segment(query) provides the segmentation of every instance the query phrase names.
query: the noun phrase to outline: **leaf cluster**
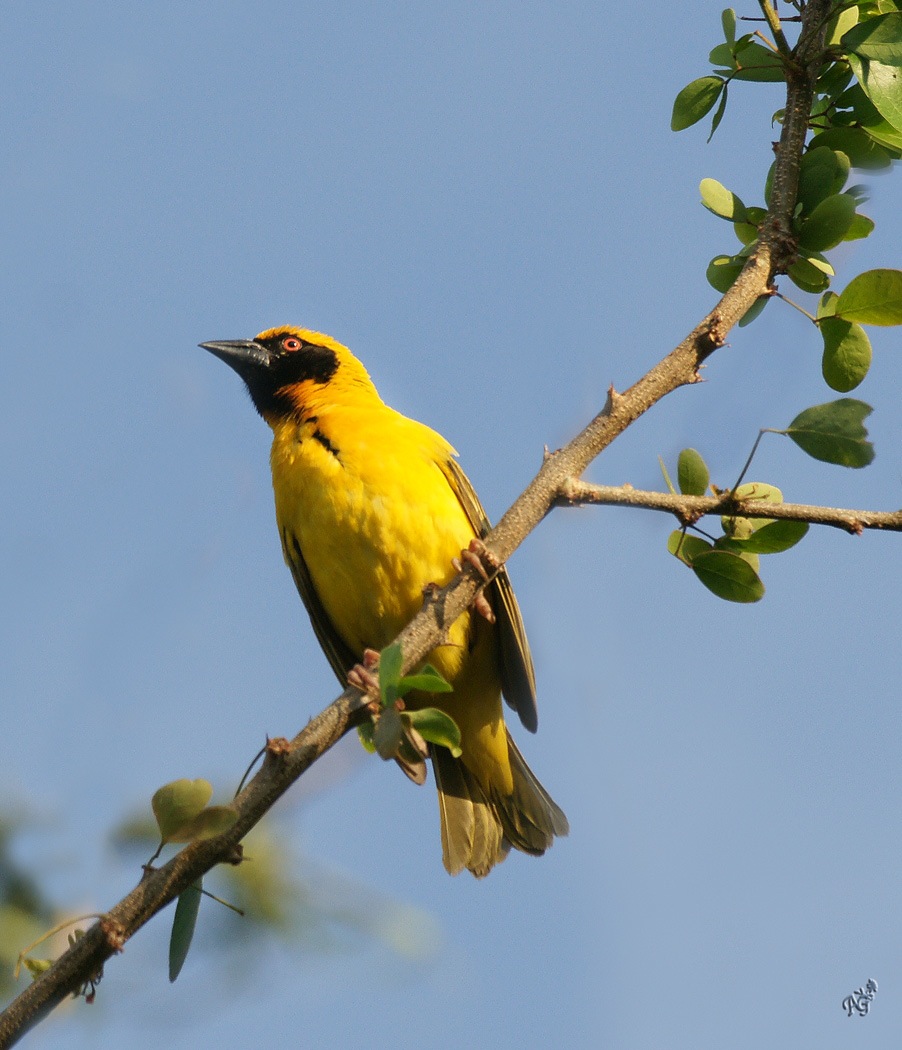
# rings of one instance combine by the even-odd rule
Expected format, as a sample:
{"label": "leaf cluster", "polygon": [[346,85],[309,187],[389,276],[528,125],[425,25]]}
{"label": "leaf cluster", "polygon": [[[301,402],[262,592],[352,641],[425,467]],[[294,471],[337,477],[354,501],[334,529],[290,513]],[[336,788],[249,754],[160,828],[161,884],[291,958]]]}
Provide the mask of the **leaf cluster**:
{"label": "leaf cluster", "polygon": [[361,742],[370,753],[377,753],[385,760],[394,759],[416,783],[422,783],[425,778],[425,761],[430,743],[448,748],[455,757],[462,755],[460,729],[449,715],[435,707],[406,708],[403,698],[412,692],[434,694],[451,692],[452,687],[431,664],[426,664],[415,674],[402,676],[403,653],[399,644],[385,648],[379,655],[379,682],[380,698],[379,709],[372,714],[372,720],[357,727]]}
{"label": "leaf cluster", "polygon": [[[827,58],[818,77],[808,124],[812,134],[800,163],[797,196],[790,230],[796,249],[784,272],[800,291],[821,296],[813,314],[802,310],[818,328],[822,342],[821,370],[828,387],[844,394],[854,389],[864,380],[872,361],[872,345],[862,325],[902,325],[902,270],[878,269],[859,274],[838,294],[828,290],[836,270],[826,254],[844,242],[865,238],[875,230],[874,221],[858,209],[868,199],[863,185],[847,185],[853,168],[883,168],[902,157],[902,14],[898,0],[867,0],[853,5],[836,4],[826,31]],[[676,97],[671,126],[678,131],[699,121],[717,105],[711,128],[712,136],[724,114],[729,83],[735,80],[770,82],[788,78],[795,55],[769,42],[758,44],[750,34],[736,38],[736,14],[729,8],[721,18],[726,41],[712,49],[713,74],[690,83]],[[747,206],[739,196],[710,177],[700,183],[701,203],[716,216],[731,222],[740,249],[713,257],[705,273],[711,286],[723,294],[732,286],[755,249],[771,198],[775,165],[770,166],[763,188],[763,204]],[[739,323],[742,327],[754,321],[773,296],[761,296]]]}
{"label": "leaf cluster", "polygon": [[[764,595],[765,589],[760,577],[760,556],[781,553],[795,546],[808,533],[808,522],[749,517],[738,514],[728,514],[721,517],[722,536],[712,537],[689,523],[671,533],[667,543],[668,551],[690,568],[705,587],[721,599],[741,603],[758,602]],[[871,412],[870,406],[853,399],[841,399],[834,402],[811,407],[800,413],[786,429],[761,431],[786,435],[810,456],[821,461],[854,468],[866,466],[875,458],[863,421]],[[710,491],[716,496],[728,495],[731,503],[761,502],[775,504],[784,502],[779,487],[763,482],[737,483],[730,489],[721,489],[711,483],[708,467],[698,450],[687,448],[678,455],[677,482],[681,495],[704,496]],[[662,463],[665,480],[672,493],[676,491]]]}

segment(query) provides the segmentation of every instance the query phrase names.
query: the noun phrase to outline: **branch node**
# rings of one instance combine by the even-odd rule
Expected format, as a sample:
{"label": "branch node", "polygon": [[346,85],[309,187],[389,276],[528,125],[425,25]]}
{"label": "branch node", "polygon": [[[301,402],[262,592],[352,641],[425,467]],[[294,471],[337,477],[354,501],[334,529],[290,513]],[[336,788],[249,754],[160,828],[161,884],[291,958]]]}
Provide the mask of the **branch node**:
{"label": "branch node", "polygon": [[274,738],[268,738],[266,743],[265,752],[268,757],[277,758],[281,758],[291,753],[291,745],[289,740],[284,737],[276,737]]}
{"label": "branch node", "polygon": [[244,848],[242,843],[236,843],[223,858],[223,862],[235,866],[240,865],[244,860]]}
{"label": "branch node", "polygon": [[111,919],[108,916],[103,918],[99,921],[98,926],[102,934],[107,945],[111,951],[117,954],[121,953],[127,939],[127,935],[124,926],[118,921]]}

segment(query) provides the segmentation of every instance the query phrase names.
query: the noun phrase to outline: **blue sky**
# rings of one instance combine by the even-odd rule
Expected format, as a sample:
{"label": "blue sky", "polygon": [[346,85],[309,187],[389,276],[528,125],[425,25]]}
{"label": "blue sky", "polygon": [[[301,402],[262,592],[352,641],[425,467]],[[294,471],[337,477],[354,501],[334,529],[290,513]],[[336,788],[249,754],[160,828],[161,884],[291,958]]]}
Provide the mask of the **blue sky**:
{"label": "blue sky", "polygon": [[[719,134],[668,131],[672,97],[705,66],[720,31],[715,4],[631,5],[262,3],[5,5],[2,20],[4,187],[0,386],[1,695],[0,784],[11,806],[27,802],[39,821],[20,848],[60,907],[80,912],[112,905],[138,878],[109,848],[107,831],[171,778],[204,775],[228,791],[265,735],[292,734],[337,693],[279,553],[268,474],[268,435],[232,373],[195,345],[291,322],[331,333],[363,358],[385,400],[447,436],[493,517],[500,515],[538,468],[543,447],[564,444],[601,405],[609,382],[623,389],[676,344],[715,300],[703,277],[710,256],[731,248],[731,230],[698,206],[698,180],[710,175],[757,204],[770,154],[778,88],[738,84]],[[729,1048],[896,1046],[902,1013],[900,799],[899,538],[814,530],[797,549],[764,563],[765,601],[747,608],[716,601],[664,550],[671,520],[647,513],[585,508],[554,513],[512,558],[511,569],[533,646],[540,693],[540,734],[516,734],[530,762],[569,816],[573,833],[539,861],[515,855],[483,882],[443,873],[435,799],[347,740],[283,806],[272,830],[319,886],[362,885],[377,914],[394,902],[418,910],[432,951],[409,958],[362,936],[339,949],[273,942],[224,955],[199,945],[174,988],[166,982],[166,919],[143,931],[108,968],[97,1007],[70,1009],[29,1038],[40,1048],[245,1046],[279,1038],[335,1046]],[[698,447],[721,485],[734,481],[760,426],[785,426],[800,409],[826,400],[816,335],[802,316],[776,303],[709,361],[705,384],[676,393],[633,427],[588,472],[592,480],[660,488],[659,457]],[[874,405],[875,465],[855,473],[816,463],[779,436],[765,439],[752,471],[796,501],[889,509],[901,504],[900,333],[874,329],[875,366],[856,395]],[[901,265],[902,221],[894,177],[871,177],[876,235],[836,252],[840,284],[867,267]],[[870,1016],[847,1019],[839,1003],[871,976],[881,984]]]}

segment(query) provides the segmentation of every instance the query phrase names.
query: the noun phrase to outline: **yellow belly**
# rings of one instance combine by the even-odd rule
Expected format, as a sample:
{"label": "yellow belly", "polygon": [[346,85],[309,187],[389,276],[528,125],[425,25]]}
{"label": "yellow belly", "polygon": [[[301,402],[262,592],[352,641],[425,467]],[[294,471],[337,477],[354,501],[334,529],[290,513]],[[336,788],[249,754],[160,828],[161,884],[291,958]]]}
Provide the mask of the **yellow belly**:
{"label": "yellow belly", "polygon": [[[401,426],[400,433],[369,426],[357,432],[341,419],[329,439],[332,450],[311,436],[311,427],[286,426],[276,430],[271,454],[279,531],[299,543],[318,598],[332,624],[353,653],[385,648],[420,609],[426,584],[445,585],[455,574],[452,561],[474,536],[474,529],[440,468]],[[501,790],[511,790],[495,633],[485,620],[467,611],[452,626],[448,643],[435,650],[428,658],[451,684],[454,693],[410,698],[414,706],[433,703],[456,720],[475,772],[491,769]],[[398,416],[403,425],[421,426]],[[369,435],[380,433],[378,443]]]}

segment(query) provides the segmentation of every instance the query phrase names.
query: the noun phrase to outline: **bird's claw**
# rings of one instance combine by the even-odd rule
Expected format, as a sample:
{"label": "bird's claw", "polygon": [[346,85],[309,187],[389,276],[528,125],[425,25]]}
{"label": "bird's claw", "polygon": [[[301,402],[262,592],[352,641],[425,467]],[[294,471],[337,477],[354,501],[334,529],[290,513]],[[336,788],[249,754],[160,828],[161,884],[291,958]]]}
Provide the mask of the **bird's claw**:
{"label": "bird's claw", "polygon": [[[466,549],[462,550],[461,557],[452,559],[452,563],[458,572],[463,571],[464,561],[476,571],[484,581],[488,582],[492,574],[496,572],[500,566],[500,562],[481,540],[474,537]],[[473,600],[473,608],[490,623],[494,623],[496,618],[490,603],[481,589]]]}
{"label": "bird's claw", "polygon": [[379,663],[379,653],[371,649],[364,649],[362,662],[354,665],[347,674],[347,682],[362,693],[379,695],[379,683],[378,676],[375,672]]}

